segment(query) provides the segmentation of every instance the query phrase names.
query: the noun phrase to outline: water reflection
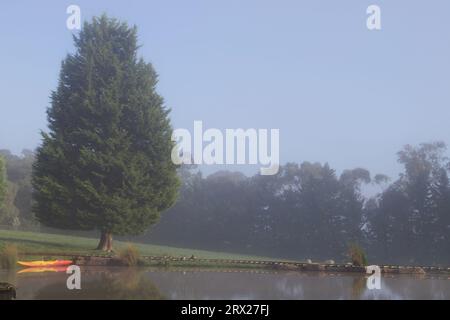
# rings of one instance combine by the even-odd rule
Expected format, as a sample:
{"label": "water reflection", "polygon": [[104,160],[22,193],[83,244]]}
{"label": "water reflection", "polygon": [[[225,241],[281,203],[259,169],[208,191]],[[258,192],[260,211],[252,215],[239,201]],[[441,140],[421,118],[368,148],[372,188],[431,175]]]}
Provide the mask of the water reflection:
{"label": "water reflection", "polygon": [[338,274],[307,272],[303,273],[293,272],[253,272],[233,270],[202,270],[99,268],[82,268],[81,290],[67,290],[66,283],[68,275],[64,273],[29,273],[22,274],[0,271],[0,282],[9,282],[17,287],[18,299],[263,299],[427,299],[450,299],[450,281],[447,276],[423,276],[417,277],[405,275],[389,276],[382,276],[381,290],[368,290],[366,286],[366,276],[355,274]]}
{"label": "water reflection", "polygon": [[361,299],[366,289],[367,278],[363,277],[354,277],[354,278],[352,282],[352,299],[356,300]]}
{"label": "water reflection", "polygon": [[42,300],[67,299],[80,299],[89,300],[94,299],[117,300],[160,300],[165,298],[158,289],[145,274],[142,270],[127,269],[121,272],[108,270],[96,272],[88,272],[82,276],[82,286],[81,290],[69,290],[59,282],[50,284],[36,291],[34,299]]}
{"label": "water reflection", "polygon": [[0,282],[3,282],[8,283],[15,286],[17,285],[17,275],[15,270],[1,270],[0,268]]}

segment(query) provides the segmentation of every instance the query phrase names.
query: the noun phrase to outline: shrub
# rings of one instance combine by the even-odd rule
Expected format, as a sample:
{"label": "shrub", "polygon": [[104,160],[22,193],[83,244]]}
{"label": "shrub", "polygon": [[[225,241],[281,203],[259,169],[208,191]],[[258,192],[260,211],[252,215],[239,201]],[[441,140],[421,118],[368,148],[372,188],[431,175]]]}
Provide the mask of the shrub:
{"label": "shrub", "polygon": [[18,257],[18,253],[17,246],[12,244],[6,244],[2,250],[0,252],[0,267],[4,269],[11,269],[15,268],[17,263]]}
{"label": "shrub", "polygon": [[351,244],[349,247],[349,256],[353,265],[358,266],[366,266],[367,264],[367,258],[365,253],[361,246],[357,244]]}
{"label": "shrub", "polygon": [[125,248],[120,250],[119,253],[119,258],[124,265],[129,266],[137,266],[140,262],[140,254],[138,250],[134,245],[128,244]]}

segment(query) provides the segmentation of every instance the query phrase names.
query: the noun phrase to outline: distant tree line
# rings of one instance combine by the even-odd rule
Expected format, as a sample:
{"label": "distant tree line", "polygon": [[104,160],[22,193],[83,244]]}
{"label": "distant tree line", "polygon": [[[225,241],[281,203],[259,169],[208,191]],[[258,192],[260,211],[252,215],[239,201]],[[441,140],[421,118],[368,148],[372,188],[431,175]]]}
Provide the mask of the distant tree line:
{"label": "distant tree line", "polygon": [[[398,153],[398,161],[405,167],[398,179],[390,184],[386,176],[379,174],[371,177],[369,171],[360,168],[344,171],[339,175],[327,164],[305,162],[301,164],[290,163],[283,166],[276,176],[259,176],[247,177],[240,173],[220,172],[205,177],[199,172],[184,169],[181,173],[183,184],[180,198],[177,204],[162,216],[161,221],[146,236],[146,240],[181,246],[286,257],[318,260],[331,259],[346,261],[347,248],[352,244],[359,244],[368,252],[369,260],[376,263],[450,264],[450,187],[448,175],[450,168],[449,160],[444,156],[446,145],[441,142],[421,145],[417,147],[407,146]],[[365,197],[361,190],[365,183],[379,184],[383,191],[372,197]]]}
{"label": "distant tree line", "polygon": [[[291,163],[282,166],[276,176],[257,175],[249,177],[237,172],[222,171],[205,177],[195,168],[181,167],[179,172],[182,182],[180,196],[176,204],[162,215],[160,222],[138,239],[147,242],[168,244],[177,246],[229,251],[290,258],[345,261],[348,247],[352,244],[360,244],[366,251],[371,263],[450,264],[450,184],[449,180],[450,162],[445,156],[446,147],[443,142],[404,147],[398,154],[398,160],[404,168],[397,180],[390,182],[386,176],[379,174],[372,177],[368,170],[360,168],[342,171],[339,175],[327,164],[305,162],[301,164]],[[21,157],[13,155],[8,151],[2,150],[0,154],[5,160],[8,181],[0,216],[0,225],[8,224],[29,228],[36,225],[31,210],[31,190],[30,177],[34,154],[26,150]],[[365,184],[380,184],[380,193],[371,197],[364,196],[362,189]]]}

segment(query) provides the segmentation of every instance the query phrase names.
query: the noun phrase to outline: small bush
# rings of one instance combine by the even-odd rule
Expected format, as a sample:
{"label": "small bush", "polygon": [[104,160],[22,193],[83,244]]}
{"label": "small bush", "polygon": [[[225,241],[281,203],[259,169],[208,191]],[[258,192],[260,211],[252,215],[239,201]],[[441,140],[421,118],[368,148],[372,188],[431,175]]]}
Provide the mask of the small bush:
{"label": "small bush", "polygon": [[128,244],[125,248],[119,251],[119,258],[125,266],[137,266],[140,262],[140,254],[138,250],[134,245]]}
{"label": "small bush", "polygon": [[349,248],[349,256],[353,265],[358,266],[366,266],[367,264],[367,258],[365,253],[361,246],[357,244],[351,244]]}
{"label": "small bush", "polygon": [[3,269],[11,269],[15,268],[17,263],[18,257],[18,253],[17,246],[12,244],[6,244],[2,250],[0,250],[0,267]]}

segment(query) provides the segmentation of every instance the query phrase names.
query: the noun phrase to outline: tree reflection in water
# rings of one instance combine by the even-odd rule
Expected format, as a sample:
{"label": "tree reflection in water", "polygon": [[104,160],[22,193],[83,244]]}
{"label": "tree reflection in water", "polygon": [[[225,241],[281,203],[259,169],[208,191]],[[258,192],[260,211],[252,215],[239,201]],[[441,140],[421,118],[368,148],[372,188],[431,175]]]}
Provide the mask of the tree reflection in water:
{"label": "tree reflection in water", "polygon": [[366,287],[367,278],[359,276],[357,276],[353,278],[351,294],[351,298],[354,300],[360,300],[365,291]]}
{"label": "tree reflection in water", "polygon": [[68,299],[84,299],[88,300],[92,299],[109,300],[160,300],[165,298],[151,280],[147,277],[143,271],[130,268],[123,271],[116,272],[107,270],[92,273],[91,271],[87,274],[82,273],[81,290],[67,290],[65,283],[53,283],[42,288],[36,292],[35,299],[59,299],[63,300]]}

